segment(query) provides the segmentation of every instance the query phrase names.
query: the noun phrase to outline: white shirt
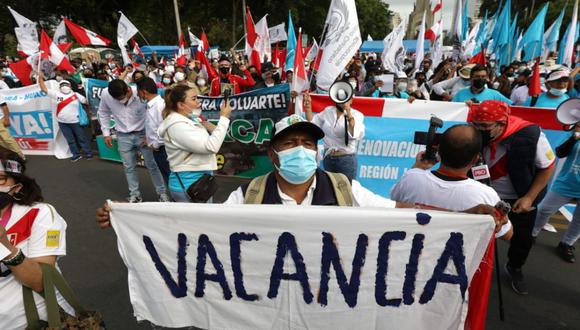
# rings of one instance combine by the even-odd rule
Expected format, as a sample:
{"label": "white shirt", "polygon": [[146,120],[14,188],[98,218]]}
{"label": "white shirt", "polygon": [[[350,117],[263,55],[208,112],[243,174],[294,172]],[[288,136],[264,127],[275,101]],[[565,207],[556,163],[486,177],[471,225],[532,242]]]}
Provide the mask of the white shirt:
{"label": "white shirt", "polygon": [[6,82],[4,80],[0,79],[0,90],[6,89],[10,89],[10,88]]}
{"label": "white shirt", "polygon": [[529,88],[527,85],[523,85],[518,87],[513,90],[510,96],[510,100],[512,101],[513,105],[522,105],[526,102],[529,97],[528,92],[529,94]]}
{"label": "white shirt", "polygon": [[130,86],[132,89],[132,95],[126,106],[111,96],[108,91],[108,87],[102,90],[101,99],[98,111],[99,122],[104,136],[110,136],[110,121],[111,117],[114,117],[116,123],[115,130],[122,133],[129,133],[144,130],[146,117],[146,104],[140,100],[137,94],[137,90],[135,86]]}
{"label": "white shirt", "polygon": [[436,94],[440,96],[447,92],[453,98],[457,92],[465,88],[470,87],[469,81],[465,81],[460,77],[458,76],[453,78],[445,80],[433,85],[433,90]]}
{"label": "white shirt", "polygon": [[72,92],[68,94],[63,94],[60,90],[48,89],[47,95],[51,98],[56,100],[59,103],[71,97],[76,96],[77,99],[72,101],[63,108],[57,115],[57,121],[61,123],[65,123],[69,124],[74,123],[79,123],[79,101],[83,104],[87,104],[86,98],[80,94],[75,92]]}
{"label": "white shirt", "polygon": [[[446,181],[436,176],[429,170],[418,169],[416,168],[407,171],[396,185],[393,186],[390,196],[393,200],[403,203],[452,211],[463,211],[481,204],[485,204],[495,206],[500,200],[500,198],[494,189],[470,178],[464,180],[454,181]],[[502,226],[501,232],[496,233],[496,237],[500,237],[506,234],[511,227],[511,223],[509,222]]]}
{"label": "white shirt", "polygon": [[[539,169],[544,169],[550,167],[555,160],[554,153],[544,133],[541,132],[536,146],[535,165]],[[502,199],[519,199],[508,173],[508,175],[503,176],[492,181],[492,186]],[[506,146],[500,142],[496,146],[496,152],[494,161],[490,160],[490,151],[488,146],[484,150],[484,158],[490,169],[504,157],[506,157]]]}
{"label": "white shirt", "polygon": [[[30,210],[34,208],[40,209],[31,228],[30,237],[17,244],[17,247],[21,249],[27,258],[33,258],[47,256],[62,256],[66,255],[66,229],[67,225],[63,218],[48,204],[40,203],[31,206],[13,205],[11,216],[6,227],[8,231]],[[10,272],[7,266],[0,264],[0,294],[2,298],[2,302],[0,305],[0,329],[24,329],[27,323],[25,315],[22,290],[22,285]],[[33,293],[39,313],[40,319],[46,320],[46,309],[44,300],[40,295]],[[75,313],[64,301],[61,295],[57,293],[57,298],[60,305],[65,307],[66,312]],[[9,234],[9,240],[15,236]],[[22,235],[22,233],[17,233],[17,235]]]}
{"label": "white shirt", "polygon": [[165,107],[165,102],[163,98],[159,95],[154,97],[154,98],[147,102],[147,113],[145,125],[148,146],[154,149],[158,149],[160,146],[164,145],[163,139],[158,135],[158,129],[160,125],[163,120],[162,116],[162,112]]}
{"label": "white shirt", "polygon": [[355,154],[358,142],[364,137],[365,132],[364,119],[364,115],[357,110],[351,108],[351,115],[353,116],[355,124],[353,134],[349,132],[348,133],[349,138],[348,145],[345,145],[345,122],[344,115],[339,117],[335,106],[329,106],[320,113],[314,116],[312,122],[321,128],[325,135],[323,140],[325,153],[327,154],[334,151],[338,151],[348,154]]}
{"label": "white shirt", "polygon": [[[357,181],[352,180],[353,206],[360,207],[372,207],[395,208],[395,202],[377,195],[365,188]],[[224,203],[225,204],[244,204],[244,196],[241,186],[238,189],[232,192]],[[315,177],[309,189],[305,198],[300,205],[304,205],[307,206],[312,204],[313,197],[316,186],[316,177]],[[279,185],[277,185],[278,192],[281,198],[282,205],[299,205],[293,198],[282,192]]]}

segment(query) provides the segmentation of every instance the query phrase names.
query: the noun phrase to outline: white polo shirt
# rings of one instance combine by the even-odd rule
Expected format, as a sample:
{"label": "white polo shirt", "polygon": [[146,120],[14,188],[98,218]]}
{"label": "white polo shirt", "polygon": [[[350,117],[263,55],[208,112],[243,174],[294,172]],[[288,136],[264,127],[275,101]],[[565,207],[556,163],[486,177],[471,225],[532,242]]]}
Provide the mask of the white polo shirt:
{"label": "white polo shirt", "polygon": [[137,131],[141,131],[145,129],[146,113],[146,103],[142,102],[137,95],[137,88],[134,86],[130,86],[133,92],[131,97],[128,101],[127,105],[125,105],[110,95],[107,88],[103,89],[101,96],[101,99],[98,111],[99,122],[104,136],[110,136],[110,120],[112,116],[116,123],[115,130],[122,133],[129,133]]}
{"label": "white polo shirt", "polygon": [[348,133],[349,138],[348,145],[345,142],[345,122],[344,115],[338,117],[337,111],[335,106],[329,106],[313,118],[312,122],[321,128],[325,135],[323,140],[325,153],[327,154],[334,151],[342,152],[346,154],[355,154],[358,142],[363,138],[365,133],[364,116],[360,111],[351,108],[351,115],[353,116],[355,124],[354,127],[354,134]]}
{"label": "white polo shirt", "polygon": [[160,146],[164,145],[163,139],[158,135],[158,129],[160,125],[163,120],[162,116],[162,112],[165,107],[165,102],[163,98],[159,95],[154,97],[154,98],[147,102],[147,111],[145,127],[146,131],[147,141],[148,146],[154,149],[158,149]]}

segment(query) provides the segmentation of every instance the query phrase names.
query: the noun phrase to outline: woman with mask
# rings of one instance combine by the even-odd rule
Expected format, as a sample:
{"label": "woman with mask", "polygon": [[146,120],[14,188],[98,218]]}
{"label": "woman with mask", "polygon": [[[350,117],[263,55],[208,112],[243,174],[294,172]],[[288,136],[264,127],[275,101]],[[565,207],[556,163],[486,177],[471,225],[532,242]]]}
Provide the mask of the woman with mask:
{"label": "woman with mask", "polygon": [[[23,285],[33,290],[37,309],[41,320],[47,320],[47,314],[45,301],[38,293],[42,293],[44,289],[40,263],[56,265],[57,258],[66,255],[66,232],[67,224],[51,205],[42,203],[43,199],[41,190],[36,181],[26,175],[25,161],[17,154],[7,149],[0,148],[0,293],[3,298],[0,308],[0,329],[23,329],[27,327],[27,319],[25,313],[23,297]],[[57,290],[57,300],[61,306],[66,306],[62,297]],[[67,313],[74,313],[66,307]]]}
{"label": "woman with mask", "polygon": [[190,199],[186,192],[189,187],[200,179],[204,174],[208,174],[217,169],[216,155],[225,139],[230,120],[231,107],[222,102],[219,121],[216,126],[208,122],[201,116],[200,102],[194,89],[182,84],[166,90],[165,98],[166,106],[163,112],[163,121],[158,129],[159,136],[163,138],[171,171],[169,178],[169,184],[170,193],[176,202],[189,202]]}
{"label": "woman with mask", "polygon": [[159,87],[162,88],[166,88],[170,87],[173,83],[174,82],[173,77],[171,73],[164,73],[162,76],[161,83],[160,81]]}
{"label": "woman with mask", "polygon": [[205,96],[209,94],[209,87],[207,81],[207,79],[203,76],[199,75],[196,77],[195,84],[199,92],[198,95],[203,95]]}
{"label": "woman with mask", "polygon": [[67,142],[72,155],[71,161],[76,162],[82,158],[78,145],[79,144],[83,151],[87,160],[93,159],[93,155],[89,141],[86,136],[84,130],[80,125],[79,120],[79,111],[85,111],[81,104],[87,104],[86,98],[80,94],[72,91],[71,85],[68,80],[63,80],[59,82],[59,87],[58,91],[47,88],[42,73],[39,77],[39,83],[40,89],[50,97],[57,100],[57,105],[56,114],[59,127]]}

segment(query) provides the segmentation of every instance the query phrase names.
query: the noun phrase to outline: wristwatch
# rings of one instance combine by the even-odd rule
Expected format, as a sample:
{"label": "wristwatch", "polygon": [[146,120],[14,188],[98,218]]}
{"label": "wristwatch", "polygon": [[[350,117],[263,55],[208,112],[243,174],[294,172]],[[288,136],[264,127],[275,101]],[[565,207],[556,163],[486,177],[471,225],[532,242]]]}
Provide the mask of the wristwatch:
{"label": "wristwatch", "polygon": [[21,264],[24,261],[25,257],[25,256],[21,249],[19,249],[17,254],[13,257],[9,259],[5,260],[2,260],[2,263],[7,266],[17,266]]}

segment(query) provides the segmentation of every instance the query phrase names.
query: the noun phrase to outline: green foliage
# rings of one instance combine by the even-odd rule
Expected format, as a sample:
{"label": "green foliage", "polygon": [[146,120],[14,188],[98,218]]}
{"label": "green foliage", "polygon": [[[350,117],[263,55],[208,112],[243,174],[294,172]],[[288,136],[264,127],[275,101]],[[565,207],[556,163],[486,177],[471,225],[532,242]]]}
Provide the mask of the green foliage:
{"label": "green foliage", "polygon": [[[76,23],[112,40],[112,47],[116,48],[116,33],[118,18],[118,11],[122,11],[137,27],[151,44],[177,44],[178,40],[173,4],[172,0],[127,0],[123,1],[109,0],[3,0],[0,9],[0,30],[5,34],[10,34],[16,23],[5,6],[8,5],[26,17],[37,22],[52,35],[54,29],[60,20],[60,16],[66,16]],[[218,45],[222,48],[230,48],[244,33],[243,21],[245,14],[241,0],[217,1],[194,1],[178,0],[182,29],[187,39],[187,26],[191,27],[192,32],[199,37],[204,29],[211,45]],[[303,32],[319,40],[331,0],[246,0],[246,5],[250,7],[255,22],[268,13],[268,25],[273,26],[288,21],[288,10],[290,10],[295,28],[302,27]],[[380,0],[357,0],[357,9],[363,40],[368,33],[377,38],[382,38],[388,34],[392,28],[390,22],[391,13],[387,4]],[[0,53],[14,53],[14,45],[5,39],[0,44]],[[145,43],[139,36],[135,38],[141,44]]]}

